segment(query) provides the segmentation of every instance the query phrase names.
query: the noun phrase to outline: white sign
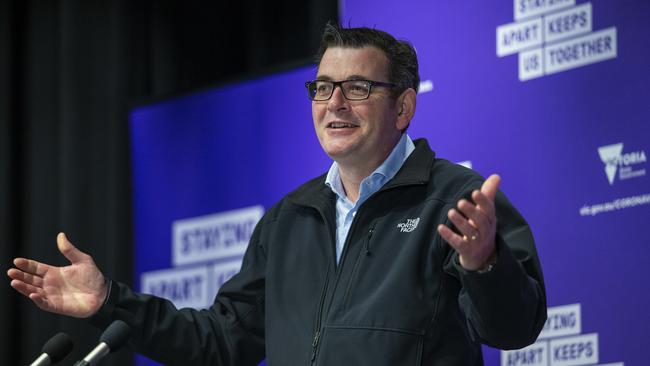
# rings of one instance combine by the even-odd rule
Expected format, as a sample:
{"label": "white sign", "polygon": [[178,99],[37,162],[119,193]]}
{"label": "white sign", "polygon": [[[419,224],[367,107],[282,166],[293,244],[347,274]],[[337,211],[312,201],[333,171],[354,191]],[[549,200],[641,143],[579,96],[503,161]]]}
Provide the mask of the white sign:
{"label": "white sign", "polygon": [[581,332],[581,308],[580,304],[572,304],[547,308],[547,320],[538,338],[539,339],[544,339],[546,338],[580,334]]}
{"label": "white sign", "polygon": [[208,306],[212,301],[212,296],[208,292],[208,268],[204,266],[199,267],[178,269],[167,269],[142,273],[141,278],[141,292],[168,299],[178,308],[190,307],[195,308],[200,308]]}
{"label": "white sign", "polygon": [[544,42],[549,43],[592,31],[592,7],[590,3],[587,3],[561,12],[548,15],[544,18]]}
{"label": "white sign", "polygon": [[519,53],[519,77],[520,81],[524,81],[530,79],[538,77],[543,76],[544,72],[543,65],[543,52],[542,48],[538,48],[533,50]]}
{"label": "white sign", "polygon": [[591,2],[575,6],[575,0],[514,0],[514,16],[515,22],[501,25],[496,28],[496,51],[498,58],[517,53],[519,54],[518,64],[519,80],[524,81],[615,58],[617,57],[617,38],[616,28],[612,27],[592,33],[593,23],[593,12]]}
{"label": "white sign", "polygon": [[550,350],[551,366],[566,366],[589,365],[598,363],[599,359],[598,346],[598,334],[594,333],[585,335],[550,340]]}
{"label": "white sign", "polygon": [[550,46],[546,46],[545,51],[545,70],[546,74],[551,74],[617,57],[617,47],[616,28],[612,27]]}
{"label": "white sign", "polygon": [[575,5],[575,0],[514,0],[514,16],[515,20],[521,20],[521,19],[539,15],[564,8],[566,7]]}
{"label": "white sign", "polygon": [[529,346],[518,350],[506,351],[502,351],[501,356],[501,366],[548,366],[548,341],[540,341],[542,342],[537,342]]}
{"label": "white sign", "polygon": [[243,255],[245,251],[256,224],[263,217],[264,210],[262,206],[253,206],[246,208],[218,213],[216,214],[175,221],[172,226],[172,259],[174,266],[210,261],[217,259]]}
{"label": "white sign", "polygon": [[543,40],[542,35],[542,18],[537,18],[524,22],[511,23],[499,26],[496,30],[497,34],[497,55],[500,57],[516,53],[522,50],[534,47],[540,46]]}
{"label": "white sign", "polygon": [[[599,352],[598,333],[579,335],[582,330],[581,311],[581,304],[572,304],[547,308],[548,318],[537,340],[534,344],[519,350],[501,351],[501,366],[566,366],[593,365],[599,362]],[[622,362],[599,366],[623,366]]]}

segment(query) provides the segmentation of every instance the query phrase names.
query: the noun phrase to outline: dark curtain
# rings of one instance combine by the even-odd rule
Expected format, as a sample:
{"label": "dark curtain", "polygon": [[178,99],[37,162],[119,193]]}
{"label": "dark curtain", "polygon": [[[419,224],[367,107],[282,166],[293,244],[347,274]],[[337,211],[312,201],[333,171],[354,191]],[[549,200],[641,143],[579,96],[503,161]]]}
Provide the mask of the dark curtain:
{"label": "dark curtain", "polygon": [[[55,235],[63,230],[80,249],[92,255],[105,275],[127,283],[132,283],[132,256],[133,252],[129,156],[128,109],[136,103],[188,91],[246,75],[282,68],[291,63],[306,63],[316,51],[320,32],[328,20],[337,21],[337,2],[312,0],[296,2],[242,1],[86,1],[82,0],[54,1],[0,0],[0,239],[0,259],[6,272],[15,256],[33,258],[55,265],[67,264],[56,248]],[[0,288],[0,365],[28,364],[39,354],[42,344],[58,331],[65,331],[75,340],[75,349],[63,364],[71,364],[93,348],[101,332],[83,321],[43,312],[10,288],[8,278]],[[124,349],[106,359],[105,365],[127,365],[132,363],[132,353]]]}

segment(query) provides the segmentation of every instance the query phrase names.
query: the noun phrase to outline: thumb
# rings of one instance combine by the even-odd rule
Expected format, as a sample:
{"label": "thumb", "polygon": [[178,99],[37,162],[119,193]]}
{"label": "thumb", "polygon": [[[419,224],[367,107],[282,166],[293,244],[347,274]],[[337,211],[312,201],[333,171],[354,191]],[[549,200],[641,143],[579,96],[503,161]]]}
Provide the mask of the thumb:
{"label": "thumb", "polygon": [[500,176],[496,174],[492,174],[483,184],[481,188],[481,191],[489,200],[494,201],[499,185],[501,180]]}
{"label": "thumb", "polygon": [[65,234],[62,232],[57,235],[57,246],[60,252],[73,264],[74,264],[83,260],[88,256],[76,248],[67,238]]}

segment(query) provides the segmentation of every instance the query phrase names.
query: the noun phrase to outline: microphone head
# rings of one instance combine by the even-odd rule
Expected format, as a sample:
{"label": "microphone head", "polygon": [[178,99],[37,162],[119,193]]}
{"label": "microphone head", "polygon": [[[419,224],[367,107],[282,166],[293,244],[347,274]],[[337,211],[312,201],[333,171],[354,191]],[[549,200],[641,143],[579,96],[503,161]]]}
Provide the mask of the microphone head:
{"label": "microphone head", "polygon": [[62,360],[71,351],[73,347],[73,343],[70,337],[66,333],[60,332],[51,338],[46,342],[42,348],[42,353],[46,353],[49,357],[52,364],[56,363]]}
{"label": "microphone head", "polygon": [[130,337],[130,327],[124,322],[120,320],[117,320],[112,323],[109,326],[102,334],[100,337],[100,341],[106,344],[109,348],[111,353],[120,348],[127,342]]}

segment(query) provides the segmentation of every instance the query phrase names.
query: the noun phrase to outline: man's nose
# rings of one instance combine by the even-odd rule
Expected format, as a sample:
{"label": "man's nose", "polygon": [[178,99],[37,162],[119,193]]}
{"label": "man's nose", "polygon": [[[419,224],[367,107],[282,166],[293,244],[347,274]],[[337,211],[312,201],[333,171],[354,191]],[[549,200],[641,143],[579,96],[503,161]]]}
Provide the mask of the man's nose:
{"label": "man's nose", "polygon": [[344,96],[341,87],[337,85],[335,86],[331,97],[328,103],[328,109],[331,111],[337,111],[348,108],[348,100]]}

